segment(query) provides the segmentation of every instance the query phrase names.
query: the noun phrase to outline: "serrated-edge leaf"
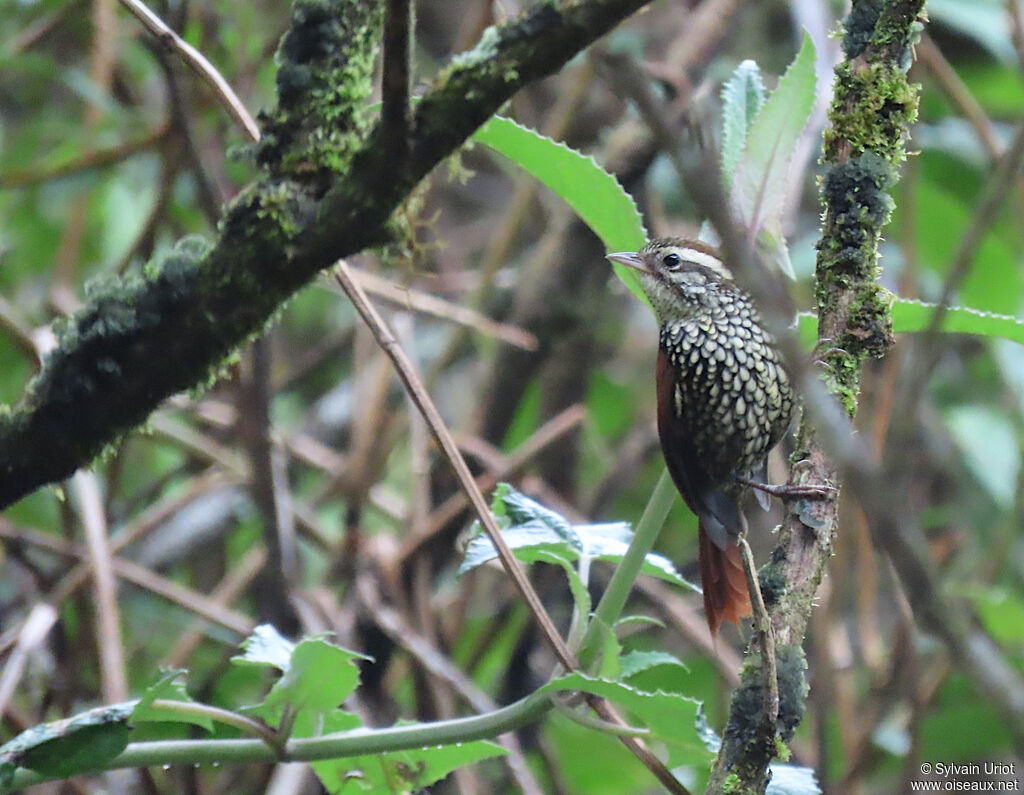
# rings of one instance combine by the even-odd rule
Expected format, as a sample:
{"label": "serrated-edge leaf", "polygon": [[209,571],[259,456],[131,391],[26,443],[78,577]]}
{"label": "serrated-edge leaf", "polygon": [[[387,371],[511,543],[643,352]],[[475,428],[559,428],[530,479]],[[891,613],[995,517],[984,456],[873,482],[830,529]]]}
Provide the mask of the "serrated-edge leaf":
{"label": "serrated-edge leaf", "polygon": [[[1024,345],[1024,321],[1016,317],[960,306],[948,307],[943,318],[940,330],[945,333],[961,333],[1002,339]],[[930,327],[937,304],[917,300],[896,297],[893,302],[891,310],[894,333],[917,333],[925,331]],[[817,337],[817,316],[811,312],[800,312],[797,318],[800,339],[806,345],[812,345]]]}
{"label": "serrated-edge leaf", "polygon": [[486,739],[371,755],[341,758],[311,763],[313,768],[329,792],[359,792],[392,793],[422,792],[457,768],[509,753],[501,746]]}
{"label": "serrated-edge leaf", "polygon": [[[947,308],[941,326],[941,331],[952,333],[965,333],[981,336],[996,337],[1024,344],[1024,321],[1013,316],[987,312],[969,307],[956,306]],[[913,299],[898,298],[893,302],[892,313],[894,331],[898,333],[911,333],[924,331],[929,328],[937,305]]]}
{"label": "serrated-edge leaf", "polygon": [[739,218],[753,239],[781,213],[788,184],[787,169],[794,149],[813,107],[816,89],[815,59],[817,54],[810,36],[806,31],[800,50],[763,106],[752,124],[732,182],[731,199]]}
{"label": "serrated-edge leaf", "polygon": [[130,722],[134,724],[138,722],[173,722],[197,725],[209,731],[213,731],[213,721],[208,717],[178,712],[153,706],[153,702],[158,699],[190,703],[195,703],[188,693],[183,680],[188,672],[182,668],[164,672],[159,679],[145,690],[131,714]]}
{"label": "serrated-edge leaf", "polygon": [[323,713],[334,709],[355,690],[359,683],[359,668],[354,664],[356,660],[372,660],[372,658],[328,642],[321,637],[310,637],[301,641],[295,646],[288,668],[271,689],[262,703],[246,710],[265,716],[275,716],[278,708],[286,704],[291,705],[296,711],[307,710]]}
{"label": "serrated-edge leaf", "polygon": [[[505,484],[501,506],[503,515],[497,517],[503,538],[518,558],[526,562],[542,560],[541,554],[552,554],[575,563],[584,553],[594,560],[617,563],[624,557],[633,536],[629,523],[619,522],[573,525],[561,516]],[[497,552],[488,536],[482,533],[478,522],[474,522],[471,529],[476,533],[467,545],[457,576],[497,558]],[[646,555],[641,569],[643,573],[699,592],[699,587],[685,579],[668,559],[658,553],[650,552]],[[508,524],[514,517],[529,518],[522,524]]]}
{"label": "serrated-edge leaf", "polygon": [[764,795],[821,795],[822,791],[818,783],[813,769],[805,767],[779,763],[770,764],[771,777]]}
{"label": "serrated-edge leaf", "polygon": [[585,617],[590,615],[592,605],[589,591],[572,562],[564,557],[544,550],[538,550],[536,560],[558,565],[565,571],[576,609],[580,615]]}
{"label": "serrated-edge leaf", "polygon": [[513,525],[523,525],[530,521],[538,521],[549,527],[559,536],[575,547],[579,545],[579,541],[571,523],[560,514],[546,507],[507,484],[502,494],[502,501],[504,508],[504,513]]}
{"label": "serrated-edge leaf", "polygon": [[[92,709],[61,720],[37,725],[22,732],[0,747],[0,764],[21,766],[48,775],[63,777],[94,768],[109,759],[116,757],[127,745],[130,735],[128,720],[139,701],[131,701]],[[77,753],[83,748],[89,752],[81,756]],[[85,740],[84,745],[76,746],[76,742]]]}
{"label": "serrated-edge leaf", "polygon": [[647,624],[661,628],[666,628],[665,622],[655,617],[651,616],[636,614],[621,617],[615,621],[615,626],[616,630],[629,628],[632,624]]}
{"label": "serrated-edge leaf", "polygon": [[667,652],[659,650],[633,650],[620,657],[621,677],[626,679],[655,667],[665,665],[679,667],[688,672],[689,668],[677,657]]}
{"label": "serrated-edge leaf", "polygon": [[[634,200],[621,186],[616,178],[605,170],[592,158],[505,117],[493,116],[474,134],[474,140],[501,154],[532,175],[569,205],[600,239],[608,251],[637,251],[647,239],[641,216]],[[646,303],[646,298],[634,273],[626,267],[613,262],[613,269],[631,292]],[[604,267],[604,263],[594,263],[594,267]]]}
{"label": "serrated-edge leaf", "polygon": [[[536,521],[532,521],[525,524],[501,529],[502,537],[516,556],[529,563],[535,552],[545,552],[557,555],[570,560],[578,559],[579,551],[557,534],[548,526]],[[497,558],[498,554],[490,538],[485,534],[479,534],[471,539],[466,548],[464,559],[457,572],[459,576],[472,569]]]}
{"label": "serrated-edge leaf", "polygon": [[710,725],[702,703],[698,707],[694,722],[695,729],[699,737],[709,752],[713,754],[718,754],[721,748],[722,743],[721,738],[718,734]]}
{"label": "serrated-edge leaf", "polygon": [[749,59],[741,62],[723,87],[721,95],[722,103],[722,146],[721,159],[723,180],[727,191],[730,185],[754,119],[765,102],[765,86],[758,66],[755,61]]}
{"label": "serrated-edge leaf", "polygon": [[622,670],[620,659],[622,648],[620,641],[612,628],[595,616],[592,620],[597,624],[599,630],[600,646],[600,656],[598,669],[595,673],[597,678],[610,681],[619,681],[622,677]]}
{"label": "serrated-edge leaf", "polygon": [[756,247],[762,261],[768,266],[775,266],[791,280],[795,280],[796,276],[788,250],[788,245],[781,228],[781,219],[777,217],[769,220],[765,227],[761,229],[757,236]]}
{"label": "serrated-edge leaf", "polygon": [[[620,522],[576,526],[576,530],[586,547],[587,552],[594,560],[617,563],[624,557],[633,538],[633,532],[627,523]],[[685,588],[700,592],[700,588],[683,577],[669,559],[656,552],[647,552],[640,572]],[[613,535],[606,535],[605,530],[614,532],[620,527],[625,527],[627,531]]]}
{"label": "serrated-edge leaf", "polygon": [[[588,692],[608,699],[626,707],[664,740],[694,751],[708,752],[704,742],[697,732],[694,721],[701,701],[676,693],[667,693],[663,691],[647,692],[623,682],[596,678],[577,671],[554,679],[540,688],[539,692],[558,692],[568,690]],[[691,711],[693,719],[687,721],[684,716]]]}
{"label": "serrated-edge leaf", "polygon": [[295,644],[282,636],[272,624],[261,624],[254,628],[251,634],[241,642],[240,647],[243,653],[232,657],[231,662],[235,664],[268,667],[273,667],[283,672],[288,669]]}

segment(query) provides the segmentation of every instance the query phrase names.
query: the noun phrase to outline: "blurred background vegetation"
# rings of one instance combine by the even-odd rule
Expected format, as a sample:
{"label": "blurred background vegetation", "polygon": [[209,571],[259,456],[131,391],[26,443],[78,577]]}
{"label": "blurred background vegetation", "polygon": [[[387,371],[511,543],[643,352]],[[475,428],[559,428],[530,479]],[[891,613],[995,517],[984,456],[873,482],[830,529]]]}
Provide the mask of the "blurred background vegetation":
{"label": "blurred background vegetation", "polygon": [[[241,352],[211,389],[171,400],[83,476],[27,497],[0,517],[0,741],[34,724],[139,693],[165,667],[188,667],[190,688],[199,699],[237,707],[258,697],[261,673],[227,665],[240,639],[262,621],[292,636],[330,630],[346,646],[372,655],[355,705],[370,725],[448,717],[521,696],[547,679],[554,661],[502,571],[486,568],[455,578],[469,515],[452,478],[383,356],[333,282],[325,277],[291,301],[267,335]],[[654,429],[654,318],[612,276],[599,241],[560,201],[492,152],[471,147],[434,174],[405,212],[415,235],[402,247],[352,260],[419,370],[485,489],[503,480],[576,521],[637,520],[663,466]],[[223,203],[255,175],[243,137],[205,86],[112,1],[0,0],[0,401],[16,403],[37,367],[51,323],[78,307],[91,282],[139,269],[187,233],[210,234]],[[819,217],[815,173],[842,4],[820,0],[671,2],[660,0],[553,77],[521,91],[506,110],[514,118],[595,157],[637,198],[652,233],[695,235],[700,225],[672,167],[618,89],[609,55],[641,61],[679,123],[695,119],[716,136],[720,85],[743,59],[756,60],[772,86],[808,29],[819,53],[819,106],[793,164],[787,231],[799,306],[808,310]],[[813,768],[826,793],[903,792],[922,764],[1020,760],[1008,732],[935,640],[920,632],[885,556],[874,550],[857,503],[846,499],[835,561],[820,592],[807,643],[811,685],[808,713],[792,745],[795,762]],[[1024,349],[1015,343],[947,335],[915,416],[904,416],[899,401],[914,343],[902,337],[888,358],[867,367],[857,424],[879,451],[894,421],[912,421],[912,487],[905,497],[918,514],[947,591],[968,599],[1013,666],[1024,662],[1024,556],[1020,466],[1024,405]],[[922,84],[921,108],[883,253],[884,285],[904,297],[936,300],[998,157],[1024,118],[1024,28],[1017,0],[934,0],[911,77]],[[670,649],[688,666],[649,670],[647,686],[678,689],[704,701],[710,724],[720,731],[745,635],[729,629],[713,651],[695,594],[643,578],[630,610],[659,620],[626,640],[630,649]],[[152,8],[217,66],[252,111],[274,105],[274,50],[290,16],[287,2],[156,2]],[[654,791],[651,776],[618,743],[554,716],[519,738],[541,792],[622,793]],[[1020,316],[1024,294],[1024,179],[1019,178],[994,216],[955,300],[981,310]],[[425,82],[492,23],[518,13],[519,2],[419,0],[415,76]],[[317,791],[313,776],[253,767],[140,772],[128,785],[163,792]],[[679,502],[661,537],[659,549],[695,580],[696,523]],[[438,791],[511,791],[508,768],[495,760],[453,775]],[[531,575],[557,621],[567,624],[571,603],[561,573],[537,565]],[[110,537],[116,593],[92,576],[83,526]],[[753,541],[762,561],[772,542],[763,531]],[[64,787],[94,791],[85,778]]]}

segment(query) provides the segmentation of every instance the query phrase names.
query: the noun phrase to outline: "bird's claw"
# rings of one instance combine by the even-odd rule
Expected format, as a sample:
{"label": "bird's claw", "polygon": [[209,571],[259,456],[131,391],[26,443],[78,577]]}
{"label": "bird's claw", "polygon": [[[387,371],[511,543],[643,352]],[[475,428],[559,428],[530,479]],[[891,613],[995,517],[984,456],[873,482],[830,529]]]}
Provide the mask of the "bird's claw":
{"label": "bird's claw", "polygon": [[832,499],[838,491],[835,487],[825,484],[770,484],[762,483],[738,476],[736,481],[785,501],[806,500],[815,501]]}

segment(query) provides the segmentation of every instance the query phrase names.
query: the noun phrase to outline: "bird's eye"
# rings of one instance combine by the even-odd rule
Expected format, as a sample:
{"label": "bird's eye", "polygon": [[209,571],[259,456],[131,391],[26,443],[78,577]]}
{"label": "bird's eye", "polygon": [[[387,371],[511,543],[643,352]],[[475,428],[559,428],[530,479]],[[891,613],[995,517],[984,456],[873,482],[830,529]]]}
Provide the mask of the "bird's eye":
{"label": "bird's eye", "polygon": [[681,266],[682,262],[681,257],[675,253],[670,253],[665,255],[662,261],[663,265],[670,270],[676,270]]}

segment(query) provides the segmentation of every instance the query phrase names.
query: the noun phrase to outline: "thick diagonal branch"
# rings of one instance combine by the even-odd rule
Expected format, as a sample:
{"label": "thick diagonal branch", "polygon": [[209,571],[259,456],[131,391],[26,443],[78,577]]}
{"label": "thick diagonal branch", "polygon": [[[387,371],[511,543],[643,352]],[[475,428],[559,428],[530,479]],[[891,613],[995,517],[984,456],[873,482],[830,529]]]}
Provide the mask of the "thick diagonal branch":
{"label": "thick diagonal branch", "polygon": [[264,133],[256,154],[265,174],[228,206],[214,244],[184,240],[166,260],[139,279],[100,287],[60,336],[60,343],[18,405],[0,418],[0,508],[10,504],[41,485],[65,478],[143,421],[160,402],[176,392],[204,383],[242,342],[260,332],[285,301],[334,261],[390,239],[389,217],[421,179],[524,85],[554,71],[649,0],[584,0],[563,5],[542,4],[519,19],[489,30],[477,48],[457,58],[416,106],[409,138],[409,155],[403,164],[387,158],[381,144],[384,131],[363,121],[382,15],[380,3],[366,0],[326,3],[299,0],[279,55],[278,110],[263,117]]}

